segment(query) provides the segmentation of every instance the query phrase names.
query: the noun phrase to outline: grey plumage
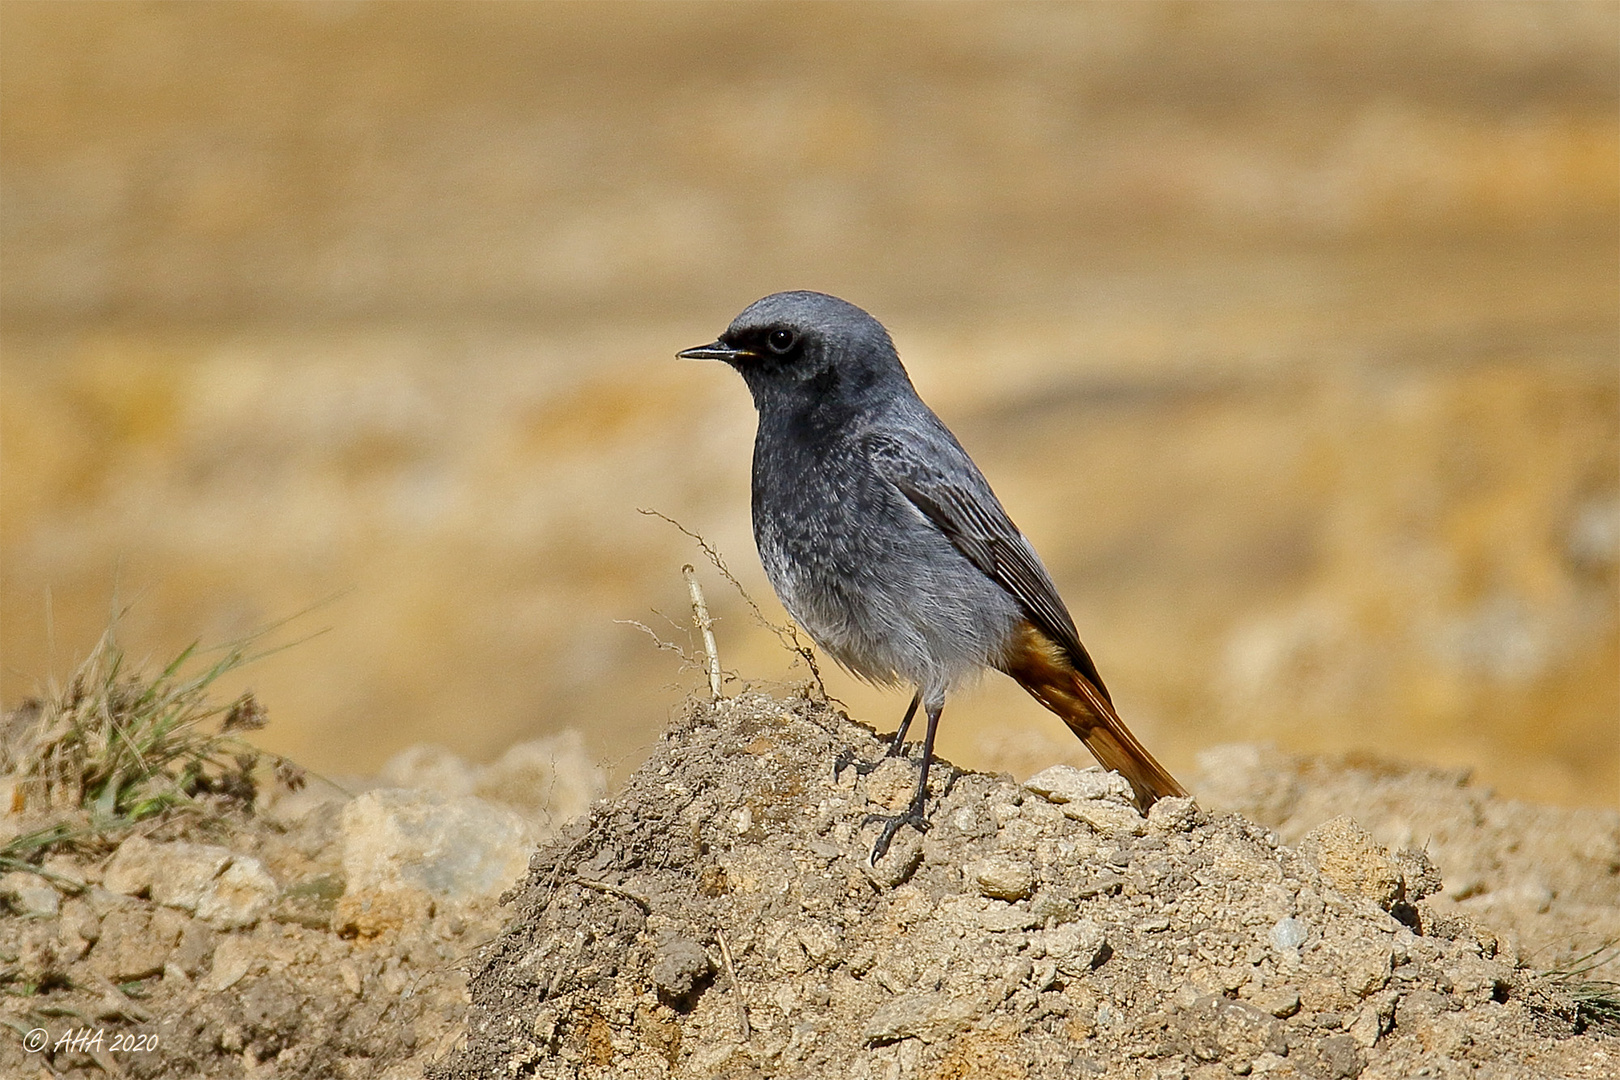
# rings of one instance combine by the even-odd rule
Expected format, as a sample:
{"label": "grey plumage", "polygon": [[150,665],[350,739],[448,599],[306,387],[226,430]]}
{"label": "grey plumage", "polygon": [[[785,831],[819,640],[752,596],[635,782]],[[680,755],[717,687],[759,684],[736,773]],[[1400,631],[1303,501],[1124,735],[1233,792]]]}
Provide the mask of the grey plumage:
{"label": "grey plumage", "polygon": [[945,426],[917,395],[883,326],[855,306],[819,293],[786,293],[765,298],[738,315],[725,336],[742,341],[785,325],[798,333],[798,356],[741,368],[760,414],[752,467],[754,534],[767,575],[786,608],[828,654],[857,675],[882,684],[906,683],[919,687],[925,704],[939,704],[952,684],[998,661],[1021,610],[1015,599],[971,563],[895,482],[899,479],[931,480],[962,489],[1001,512],[985,480]]}
{"label": "grey plumage", "polygon": [[1127,773],[1144,808],[1157,796],[1184,792],[1135,741],[1114,713],[1106,690],[1041,559],[1004,511],[984,477],[945,425],[917,395],[883,326],[863,310],[837,298],[816,292],[784,292],[765,297],[743,310],[715,343],[679,353],[686,358],[723,360],[741,372],[760,414],[753,459],[752,504],[755,537],[767,576],[785,607],[821,648],[854,674],[878,683],[915,685],[929,721],[918,791],[910,813],[890,823],[873,854],[880,855],[900,820],[925,827],[922,810],[934,733],[948,688],[988,666],[1006,671],[1069,724],[1103,762]]}

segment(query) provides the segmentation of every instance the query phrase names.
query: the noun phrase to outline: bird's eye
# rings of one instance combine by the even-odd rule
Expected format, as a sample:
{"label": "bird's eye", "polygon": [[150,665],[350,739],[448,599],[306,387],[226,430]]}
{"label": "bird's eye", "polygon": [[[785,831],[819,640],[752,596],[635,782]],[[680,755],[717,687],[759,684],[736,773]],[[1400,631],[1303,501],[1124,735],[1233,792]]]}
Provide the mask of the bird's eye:
{"label": "bird's eye", "polygon": [[790,329],[778,328],[770,332],[767,337],[767,345],[775,354],[782,355],[788,353],[798,341],[798,335]]}

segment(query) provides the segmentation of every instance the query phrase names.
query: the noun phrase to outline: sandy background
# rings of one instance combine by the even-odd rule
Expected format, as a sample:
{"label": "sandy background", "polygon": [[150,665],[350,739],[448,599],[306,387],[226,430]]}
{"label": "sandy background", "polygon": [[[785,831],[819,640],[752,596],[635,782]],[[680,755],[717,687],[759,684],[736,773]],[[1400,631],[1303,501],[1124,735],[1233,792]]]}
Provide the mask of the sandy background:
{"label": "sandy background", "polygon": [[[572,726],[620,770],[640,759],[690,675],[620,619],[681,618],[689,542],[636,508],[655,507],[707,535],[770,611],[746,521],[751,405],[733,372],[673,361],[763,292],[802,286],[844,294],[888,323],[921,390],[965,442],[1049,564],[1127,720],[1171,767],[1188,774],[1197,749],[1233,738],[1467,764],[1508,794],[1611,806],[1620,794],[1617,415],[1620,7],[1612,3],[963,5],[41,4],[9,0],[0,15],[0,695],[9,706],[87,649],[120,596],[130,651],[163,658],[195,638],[225,639],[335,596],[280,637],[330,630],[246,673],[274,715],[265,742],[320,770],[367,772],[411,742],[438,741],[485,760],[516,740]],[[999,677],[951,702],[941,750],[960,764],[1027,772],[1084,753],[1044,711]],[[774,642],[708,574],[725,663],[756,679],[794,676]],[[836,680],[856,714],[892,726],[905,700]]]}

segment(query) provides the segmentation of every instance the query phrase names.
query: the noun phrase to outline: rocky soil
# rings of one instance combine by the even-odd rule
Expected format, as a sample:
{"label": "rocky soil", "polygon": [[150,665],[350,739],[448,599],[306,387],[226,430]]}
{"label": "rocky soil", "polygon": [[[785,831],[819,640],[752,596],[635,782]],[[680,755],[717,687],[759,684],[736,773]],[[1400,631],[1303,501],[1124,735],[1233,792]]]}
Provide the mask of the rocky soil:
{"label": "rocky soil", "polygon": [[[603,772],[584,756],[577,732],[518,745],[489,766],[470,766],[446,750],[419,746],[393,759],[378,778],[264,793],[253,812],[187,813],[122,841],[113,852],[48,856],[38,872],[16,869],[0,878],[9,914],[0,917],[0,1020],[10,1031],[0,1038],[0,1076],[260,1077],[416,1077],[456,1039],[465,1009],[465,957],[474,945],[495,935],[504,919],[495,899],[521,872],[536,843],[603,794]],[[0,816],[5,840],[38,823]]]}
{"label": "rocky soil", "polygon": [[[515,893],[515,918],[475,959],[467,1042],[432,1074],[442,1080],[484,1077],[1176,1077],[1610,1076],[1620,1070],[1620,1042],[1588,1029],[1567,985],[1531,974],[1515,942],[1449,898],[1436,901],[1443,873],[1419,846],[1391,853],[1351,817],[1333,816],[1287,845],[1279,832],[1234,813],[1205,811],[1188,800],[1162,800],[1145,819],[1130,806],[1125,785],[1112,774],[1057,765],[1021,785],[1008,777],[939,770],[927,834],[903,833],[883,860],[869,862],[878,815],[905,805],[914,763],[888,759],[873,732],[810,702],[747,697],[691,709],[624,791],[548,843]],[[1615,897],[1620,817],[1590,813],[1578,851],[1536,844],[1536,857],[1468,863],[1469,895],[1521,888],[1522,866],[1546,859],[1541,878],[1588,904]],[[1505,814],[1452,777],[1437,808],[1424,805],[1432,775],[1386,775],[1378,824],[1388,827],[1403,785],[1411,841],[1422,842],[1436,809],[1449,824],[1467,807],[1496,826],[1481,835],[1502,848]],[[1309,807],[1307,773],[1253,752],[1218,793],[1272,796],[1261,804],[1281,824],[1299,824]],[[1355,785],[1341,781],[1320,799],[1325,810]],[[1507,847],[1531,850],[1533,835],[1520,832]],[[1446,831],[1447,851],[1468,838]]]}
{"label": "rocky soil", "polygon": [[[746,696],[689,708],[622,792],[602,800],[601,774],[572,738],[524,745],[484,768],[432,747],[408,751],[370,782],[272,792],[250,814],[184,814],[104,852],[55,857],[1,877],[0,996],[0,1076],[412,1077],[1027,1077],[1602,1077],[1620,1074],[1620,1039],[1605,1033],[1591,978],[1616,976],[1612,964],[1573,980],[1542,976],[1620,936],[1620,813],[1535,808],[1494,798],[1456,773],[1370,762],[1295,758],[1250,745],[1211,750],[1194,785],[1201,803],[1164,800],[1144,819],[1113,775],[1057,765],[1027,780],[937,769],[927,834],[904,830],[874,867],[870,815],[904,805],[916,760],[886,760],[872,731],[805,697]],[[27,824],[0,817],[11,836]]]}

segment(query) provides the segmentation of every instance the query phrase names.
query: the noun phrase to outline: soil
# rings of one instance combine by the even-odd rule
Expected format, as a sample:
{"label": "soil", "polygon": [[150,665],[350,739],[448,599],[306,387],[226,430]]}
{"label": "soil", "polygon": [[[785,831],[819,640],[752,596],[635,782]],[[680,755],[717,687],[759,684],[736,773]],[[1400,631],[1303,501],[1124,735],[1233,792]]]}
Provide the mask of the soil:
{"label": "soil", "polygon": [[[570,1077],[1199,1077],[1609,1076],[1620,1072],[1620,1042],[1589,1029],[1567,988],[1524,967],[1514,942],[1449,902],[1435,903],[1442,873],[1420,849],[1389,853],[1347,816],[1324,822],[1289,848],[1273,830],[1233,813],[1206,812],[1187,800],[1162,800],[1144,820],[1109,773],[1058,767],[1020,785],[1011,778],[938,769],[931,782],[929,831],[903,830],[882,860],[869,860],[880,816],[906,804],[914,763],[884,756],[875,733],[813,702],[746,697],[691,709],[626,788],[536,855],[503,935],[475,958],[467,1042],[431,1075],[443,1080],[499,1076]],[[1609,845],[1589,853],[1603,869],[1593,893],[1615,889],[1615,817],[1598,815]]]}
{"label": "soil", "polygon": [[[544,842],[506,902],[430,903],[359,915],[345,901],[338,803],[307,798],[166,821],[145,839],[212,844],[260,861],[279,886],[279,899],[253,926],[235,928],[102,885],[111,852],[48,859],[60,907],[30,909],[13,878],[0,938],[7,995],[0,999],[0,1076],[488,1078],[493,1077],[1192,1077],[1620,1076],[1620,1046],[1574,981],[1541,975],[1612,939],[1620,898],[1620,814],[1527,807],[1496,798],[1454,773],[1379,763],[1292,758],[1258,747],[1223,747],[1205,757],[1199,804],[1167,799],[1142,818],[1114,776],[1062,766],[1021,783],[938,764],[931,780],[929,831],[901,830],[885,858],[870,862],[878,815],[905,805],[918,754],[885,761],[875,732],[804,696],[749,695],[690,706],[627,785]],[[24,1038],[44,1030],[48,1047],[29,1053]]]}
{"label": "soil", "polygon": [[[498,928],[501,914],[493,903],[413,911],[373,936],[361,936],[340,911],[342,845],[333,802],[320,802],[291,824],[272,815],[185,816],[148,833],[151,840],[215,844],[260,860],[282,886],[277,904],[251,928],[224,929],[182,910],[100,887],[107,859],[55,857],[45,863],[56,875],[85,882],[81,893],[64,896],[57,917],[0,917],[0,950],[11,967],[0,1019],[17,1034],[0,1041],[0,1076],[122,1076],[136,1077],[420,1077],[426,1062],[453,1037],[466,1003],[461,960],[471,944]],[[31,1054],[22,1042],[31,1030],[45,1033],[45,1050]]]}

